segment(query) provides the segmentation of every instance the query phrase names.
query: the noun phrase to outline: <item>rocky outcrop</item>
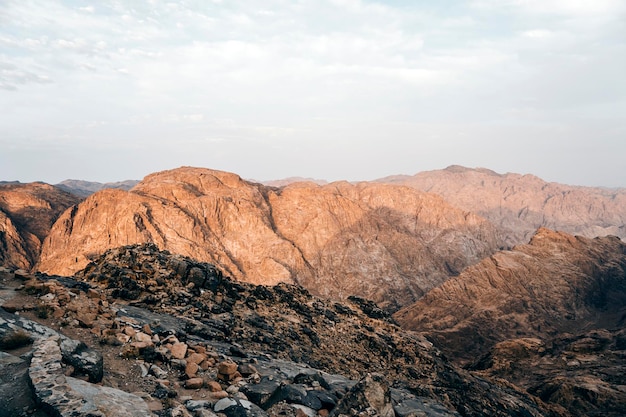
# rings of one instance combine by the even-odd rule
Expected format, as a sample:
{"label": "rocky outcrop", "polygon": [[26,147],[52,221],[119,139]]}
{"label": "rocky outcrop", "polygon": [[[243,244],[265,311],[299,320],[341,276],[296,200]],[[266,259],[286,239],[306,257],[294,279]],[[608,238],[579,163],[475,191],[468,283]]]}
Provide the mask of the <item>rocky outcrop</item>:
{"label": "rocky outcrop", "polygon": [[487,169],[471,169],[458,166],[452,166],[442,170],[422,172],[412,176],[394,176],[381,179],[380,182],[405,185],[424,191],[438,194],[454,206],[470,211],[486,218],[504,230],[509,245],[526,243],[539,227],[544,227],[586,237],[594,237],[610,235],[626,238],[626,189],[610,189],[598,187],[581,187],[546,182],[533,175],[508,174],[499,174]]}
{"label": "rocky outcrop", "polygon": [[98,386],[75,378],[65,376],[62,365],[62,355],[58,336],[36,342],[34,351],[29,370],[29,376],[38,401],[54,415],[58,415],[62,417],[96,416],[103,417],[148,417],[153,416],[147,405],[140,397],[114,388]]}
{"label": "rocky outcrop", "polygon": [[[229,415],[283,416],[328,415],[339,407],[337,414],[382,414],[400,417],[415,415],[452,416],[552,416],[568,415],[515,388],[479,378],[450,364],[432,344],[422,337],[402,331],[384,312],[365,300],[355,298],[343,304],[316,298],[300,287],[282,283],[271,287],[235,282],[216,273],[201,283],[188,280],[190,270],[214,271],[214,267],[157,250],[153,244],[115,249],[95,260],[80,276],[80,280],[46,276],[28,277],[15,297],[22,302],[9,305],[23,317],[42,311],[27,298],[32,297],[50,308],[48,323],[59,323],[63,332],[81,336],[84,342],[103,351],[105,367],[102,385],[142,391],[141,396],[149,407],[163,415],[210,415],[217,411]],[[133,300],[124,300],[120,291],[128,282],[118,277],[133,272],[140,289]],[[72,293],[69,303],[59,307],[57,298],[64,295],[64,289]],[[95,313],[92,320],[78,319],[89,312]]]}
{"label": "rocky outcrop", "polygon": [[404,327],[422,332],[457,363],[464,364],[482,376],[500,381],[506,380],[547,402],[560,406],[575,416],[621,416],[626,414],[626,370],[624,366],[626,301],[626,244],[615,236],[589,239],[541,228],[527,245],[519,246],[510,251],[500,252],[467,269],[460,275],[434,289],[417,303],[398,312],[395,317]]}
{"label": "rocky outcrop", "polygon": [[486,378],[505,380],[509,381],[547,402],[557,404],[568,410],[574,416],[623,416],[626,412],[626,393],[623,388],[626,381],[626,365],[624,361],[624,351],[626,347],[626,330],[622,329],[616,330],[597,329],[576,334],[564,334],[549,338],[544,341],[534,338],[511,339],[498,343],[485,355],[477,360],[470,368]]}
{"label": "rocky outcrop", "polygon": [[0,184],[0,266],[29,269],[33,266],[38,259],[43,241],[48,234],[53,224],[63,211],[80,201],[80,199],[45,183],[32,183],[28,184],[14,183]]}
{"label": "rocky outcrop", "polygon": [[626,244],[616,237],[606,237],[590,239],[544,229],[539,229],[528,245],[520,245],[509,251],[500,252],[467,269],[460,275],[434,289],[417,303],[398,312],[395,317],[404,327],[424,332],[452,357],[469,360],[485,352],[495,344],[510,338],[531,337],[546,340],[557,334],[568,332],[575,333],[585,329],[622,327],[626,303]]}
{"label": "rocky outcrop", "polygon": [[494,251],[501,245],[493,225],[481,218],[449,206],[441,198],[405,187],[363,183],[358,184],[336,183],[320,186],[310,183],[297,183],[281,188],[273,188],[245,181],[233,174],[197,168],[181,168],[150,175],[130,191],[104,190],[94,194],[58,220],[45,243],[37,269],[48,273],[66,275],[84,268],[91,258],[113,247],[135,243],[153,242],[163,249],[217,265],[225,274],[238,280],[271,285],[281,282],[299,283],[318,295],[340,298],[355,295],[372,299],[388,310],[394,310],[419,298],[428,290]]}

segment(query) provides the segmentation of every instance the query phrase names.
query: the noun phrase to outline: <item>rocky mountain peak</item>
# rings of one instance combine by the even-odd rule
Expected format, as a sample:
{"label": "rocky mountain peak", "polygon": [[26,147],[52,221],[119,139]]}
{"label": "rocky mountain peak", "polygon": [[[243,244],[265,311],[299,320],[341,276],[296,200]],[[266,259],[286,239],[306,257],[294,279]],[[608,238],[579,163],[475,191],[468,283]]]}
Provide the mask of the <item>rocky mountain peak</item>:
{"label": "rocky mountain peak", "polygon": [[452,166],[442,170],[422,172],[415,175],[384,178],[379,182],[407,185],[423,191],[438,194],[452,205],[477,214],[491,221],[503,231],[509,246],[527,243],[538,228],[544,227],[586,237],[592,237],[610,235],[626,238],[626,189],[609,189],[598,187],[588,187],[572,186],[548,182],[529,174],[522,175],[513,173],[499,174],[483,168],[473,169],[456,166]]}
{"label": "rocky mountain peak", "polygon": [[340,299],[352,295],[370,298],[392,311],[415,300],[427,291],[501,246],[498,233],[491,224],[478,216],[453,208],[439,197],[405,187],[381,184],[337,182],[321,186],[310,183],[295,183],[279,189],[245,181],[235,174],[205,169],[185,167],[150,175],[129,191],[107,190],[96,193],[62,216],[44,244],[37,270],[55,274],[71,274],[86,266],[90,257],[113,247],[135,243],[153,242],[160,248],[215,264],[232,278],[253,283],[275,284],[279,282],[300,283],[316,294]]}

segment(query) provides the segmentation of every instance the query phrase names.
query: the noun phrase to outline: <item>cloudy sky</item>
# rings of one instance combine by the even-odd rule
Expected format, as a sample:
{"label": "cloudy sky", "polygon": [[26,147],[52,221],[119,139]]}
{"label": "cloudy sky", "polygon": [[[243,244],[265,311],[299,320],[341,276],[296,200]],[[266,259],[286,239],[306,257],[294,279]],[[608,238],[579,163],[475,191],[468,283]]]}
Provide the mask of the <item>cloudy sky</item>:
{"label": "cloudy sky", "polygon": [[458,164],[470,167],[486,167],[499,172],[533,173],[547,180],[580,185],[626,186],[626,3],[622,0],[387,0],[183,0],[160,1],[0,0],[0,180],[57,182],[69,178],[106,182],[141,178],[152,172],[187,165],[225,170],[258,180],[299,176],[329,179],[368,180],[392,174],[409,174]]}

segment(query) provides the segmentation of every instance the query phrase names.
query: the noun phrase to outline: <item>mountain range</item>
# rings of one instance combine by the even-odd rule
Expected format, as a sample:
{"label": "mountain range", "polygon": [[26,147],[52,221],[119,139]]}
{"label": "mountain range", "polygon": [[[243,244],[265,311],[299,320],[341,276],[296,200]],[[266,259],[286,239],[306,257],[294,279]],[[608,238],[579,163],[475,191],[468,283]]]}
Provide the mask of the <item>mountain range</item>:
{"label": "mountain range", "polygon": [[[20,268],[48,276],[73,276],[76,280],[94,282],[114,291],[113,299],[127,299],[153,309],[171,302],[156,288],[180,266],[175,260],[159,266],[141,265],[143,256],[156,250],[204,263],[235,282],[266,286],[296,285],[325,300],[357,302],[369,316],[397,322],[404,331],[431,341],[456,373],[463,367],[473,376],[464,382],[470,391],[483,380],[495,390],[510,388],[522,415],[623,415],[626,409],[624,356],[626,309],[626,190],[551,184],[531,175],[499,174],[489,170],[452,166],[442,170],[357,183],[310,181],[296,178],[264,183],[245,180],[233,173],[188,167],[150,174],[141,181],[104,185],[67,181],[64,190],[42,183],[0,183],[0,262],[11,271]],[[449,402],[438,388],[432,398],[460,415],[476,415],[478,408],[465,412],[459,402]],[[206,283],[206,275],[183,276],[188,291]],[[403,376],[413,392],[423,394],[418,377]],[[191,297],[188,305],[165,310],[178,316],[196,304]],[[319,366],[318,351],[310,351],[305,360]],[[149,279],[135,273],[140,270],[158,274]],[[512,415],[492,408],[486,415]],[[350,366],[333,368],[333,372],[349,373]],[[377,355],[390,355],[388,348],[375,350]],[[529,407],[528,397],[540,405]]]}

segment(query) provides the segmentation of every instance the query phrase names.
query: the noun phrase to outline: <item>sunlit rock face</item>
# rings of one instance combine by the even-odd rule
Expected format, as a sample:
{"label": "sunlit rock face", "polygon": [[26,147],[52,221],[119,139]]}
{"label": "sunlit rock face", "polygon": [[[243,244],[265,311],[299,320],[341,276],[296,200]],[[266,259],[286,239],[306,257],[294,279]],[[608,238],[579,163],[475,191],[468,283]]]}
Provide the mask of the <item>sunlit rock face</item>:
{"label": "sunlit rock face", "polygon": [[31,183],[27,184],[15,183],[0,184],[0,266],[30,269],[36,262],[41,250],[42,243],[56,219],[69,207],[79,202],[80,198],[69,194],[47,184],[41,183]]}
{"label": "sunlit rock face", "polygon": [[425,332],[445,353],[462,361],[470,361],[485,353],[497,343],[509,339],[524,337],[538,338],[545,340],[562,333],[574,334],[596,328],[623,328],[624,306],[626,302],[626,244],[616,237],[584,238],[543,228],[538,230],[528,245],[517,246],[510,251],[499,252],[468,268],[429,293],[416,303],[397,312],[394,317],[406,328]]}
{"label": "sunlit rock face", "polygon": [[131,190],[104,190],[94,194],[58,220],[45,243],[37,270],[56,274],[70,274],[86,266],[90,258],[110,248],[128,244],[152,242],[164,249],[216,265],[233,278],[259,284],[299,283],[318,295],[340,298],[357,295],[372,299],[391,311],[415,301],[430,289],[494,252],[503,244],[494,226],[483,218],[451,206],[440,197],[407,187],[383,184],[338,182],[321,186],[313,183],[294,183],[279,189],[243,180],[235,174],[205,169],[183,167],[150,175]]}
{"label": "sunlit rock face", "polygon": [[486,169],[471,169],[458,166],[452,166],[445,169],[419,173],[413,176],[393,176],[379,180],[379,182],[410,186],[420,190],[440,195],[452,205],[485,217],[502,230],[509,246],[527,242],[539,227],[545,227],[587,237],[611,235],[626,239],[626,189],[610,189],[598,187],[573,186],[547,182],[535,176],[509,173],[502,175]]}

